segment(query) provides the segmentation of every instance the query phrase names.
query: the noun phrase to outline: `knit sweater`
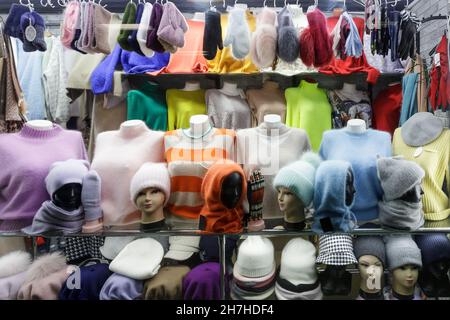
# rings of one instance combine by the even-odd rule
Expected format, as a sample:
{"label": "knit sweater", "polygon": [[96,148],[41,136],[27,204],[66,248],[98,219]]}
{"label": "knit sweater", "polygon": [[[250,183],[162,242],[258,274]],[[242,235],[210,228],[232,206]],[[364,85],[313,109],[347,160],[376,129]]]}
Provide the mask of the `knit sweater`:
{"label": "knit sweater", "polygon": [[2,166],[0,173],[0,230],[11,231],[16,231],[31,224],[34,216],[43,202],[50,199],[44,181],[49,171],[50,166],[56,161],[61,161],[71,159],[88,159],[82,138],[79,132],[65,130],[55,124],[52,129],[43,131],[34,129],[29,126],[25,125],[19,133],[0,135],[0,162]]}
{"label": "knit sweater", "polygon": [[147,83],[139,90],[132,90],[128,92],[127,101],[127,120],[143,120],[149,128],[153,130],[166,131],[167,129],[167,114],[168,114],[165,96],[165,92],[157,85]]}
{"label": "knit sweater", "polygon": [[258,126],[264,122],[264,116],[268,114],[275,114],[280,115],[282,122],[285,123],[286,113],[286,100],[284,94],[279,87],[278,83],[270,81],[266,81],[261,89],[253,89],[247,90],[246,94],[248,103],[252,111],[252,127]]}
{"label": "knit sweater", "polygon": [[378,202],[382,197],[382,189],[377,174],[376,160],[378,155],[385,157],[391,156],[391,138],[388,133],[369,129],[360,134],[350,132],[347,128],[328,131],[324,133],[322,142],[320,148],[320,156],[325,160],[344,160],[351,163],[354,175],[356,193],[352,210],[356,216],[358,222],[374,220],[378,217]]}
{"label": "knit sweater", "polygon": [[[418,148],[407,145],[403,140],[401,133],[401,128],[397,128],[394,134],[393,143],[393,151],[394,155],[403,155],[405,159],[413,161],[420,165],[425,172],[425,177],[422,182],[422,188],[424,192],[422,199],[425,220],[443,220],[450,216],[450,206],[448,193],[450,192],[450,170],[449,166],[450,162],[450,129],[444,129],[440,136],[435,140],[423,146],[423,152],[416,157],[414,156]],[[447,189],[447,194],[443,191],[443,187]],[[443,185],[446,180],[446,186]]]}
{"label": "knit sweater", "polygon": [[164,137],[165,159],[167,163],[171,181],[171,195],[168,204],[168,209],[170,213],[181,218],[192,219],[197,219],[204,203],[201,197],[201,185],[208,168],[216,161],[220,159],[227,159],[234,160],[235,150],[235,132],[232,130],[212,128],[204,137],[196,139],[189,137],[184,130],[180,129],[167,132]]}
{"label": "knit sweater", "polygon": [[332,109],[327,97],[326,93],[323,89],[319,89],[317,83],[309,83],[305,81],[301,81],[298,87],[290,88],[285,91],[285,94],[287,105],[286,124],[291,127],[295,127],[303,129],[306,131],[311,142],[312,148],[315,152],[319,150],[323,132],[327,130],[331,129],[331,115]]}
{"label": "knit sweater", "polygon": [[374,122],[374,127],[375,129],[388,132],[393,135],[395,130],[398,126],[400,117],[400,113],[402,104],[402,86],[399,84],[388,88],[379,93],[373,104]]}
{"label": "knit sweater", "polygon": [[211,89],[206,91],[205,96],[206,103],[211,124],[217,128],[224,128],[236,130],[237,129],[242,129],[251,127],[251,111],[246,101],[243,91],[239,89],[235,91],[223,89]]}
{"label": "knit sweater", "polygon": [[263,123],[256,128],[241,130],[237,132],[237,162],[243,165],[247,178],[252,169],[259,168],[264,176],[265,184],[263,203],[263,219],[283,218],[283,215],[278,207],[277,192],[272,186],[275,176],[281,168],[295,161],[300,159],[303,153],[311,149],[310,142],[306,133],[303,129],[291,128],[284,125],[278,130],[268,130],[266,125]]}
{"label": "knit sweater", "polygon": [[173,130],[183,128],[189,128],[190,125],[189,120],[192,115],[206,114],[207,110],[205,102],[205,90],[200,90],[190,91],[175,89],[168,89],[166,92],[166,98],[168,109],[168,130]]}
{"label": "knit sweater", "polygon": [[96,143],[96,148],[92,162],[91,169],[97,171],[101,179],[101,207],[103,211],[105,226],[123,225],[132,224],[140,221],[141,215],[131,201],[129,188],[132,178],[143,163],[148,162],[163,162],[163,132],[149,130],[143,122],[140,125],[127,127],[122,124],[119,130],[102,132],[97,136]]}

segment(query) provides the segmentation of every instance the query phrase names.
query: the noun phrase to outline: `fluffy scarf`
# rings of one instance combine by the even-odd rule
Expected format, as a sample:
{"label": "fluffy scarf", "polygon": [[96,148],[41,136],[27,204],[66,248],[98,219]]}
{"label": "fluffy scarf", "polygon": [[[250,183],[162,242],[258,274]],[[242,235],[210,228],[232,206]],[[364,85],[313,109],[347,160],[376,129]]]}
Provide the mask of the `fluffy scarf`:
{"label": "fluffy scarf", "polygon": [[390,201],[379,201],[379,219],[381,224],[386,227],[395,229],[404,230],[416,230],[421,227],[424,223],[424,217],[422,209],[422,202],[414,203],[408,202],[401,200],[394,200]]}

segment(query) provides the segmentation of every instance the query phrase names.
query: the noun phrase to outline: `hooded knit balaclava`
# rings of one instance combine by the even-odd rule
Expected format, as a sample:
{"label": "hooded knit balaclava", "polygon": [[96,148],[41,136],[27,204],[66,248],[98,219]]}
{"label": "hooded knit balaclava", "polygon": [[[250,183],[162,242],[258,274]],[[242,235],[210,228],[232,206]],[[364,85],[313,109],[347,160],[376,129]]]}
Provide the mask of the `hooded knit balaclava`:
{"label": "hooded knit balaclava", "polygon": [[[202,230],[209,232],[222,233],[237,233],[242,232],[244,215],[242,204],[244,199],[247,194],[247,185],[244,173],[241,166],[230,160],[220,160],[209,168],[203,180],[201,188],[201,194],[205,204],[200,213],[200,221],[203,226]],[[227,176],[236,172],[242,177],[242,190],[240,198],[235,208],[231,209],[227,208],[222,202],[221,197],[223,183]]]}
{"label": "hooded knit balaclava", "polygon": [[53,194],[66,184],[76,183],[82,185],[83,179],[89,170],[89,163],[85,160],[68,159],[70,160],[56,162],[51,165],[49,173],[45,180],[47,191],[52,198]]}

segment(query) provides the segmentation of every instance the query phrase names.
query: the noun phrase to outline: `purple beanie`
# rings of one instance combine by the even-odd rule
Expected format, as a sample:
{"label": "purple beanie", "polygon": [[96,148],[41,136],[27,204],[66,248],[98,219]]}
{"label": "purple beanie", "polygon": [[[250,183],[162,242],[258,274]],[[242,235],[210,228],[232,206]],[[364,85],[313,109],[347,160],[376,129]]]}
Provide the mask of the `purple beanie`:
{"label": "purple beanie", "polygon": [[[197,266],[190,271],[185,277],[182,284],[183,296],[185,300],[221,300],[220,279],[220,264],[215,262],[209,262]],[[229,282],[225,280],[225,284]]]}
{"label": "purple beanie", "polygon": [[137,280],[115,273],[113,273],[107,280],[104,285],[100,293],[100,300],[136,300],[141,299],[142,294],[143,290],[143,280]]}
{"label": "purple beanie", "polygon": [[25,13],[30,12],[29,8],[25,6],[19,4],[13,3],[10,8],[10,10],[6,20],[4,30],[5,34],[15,38],[18,38],[23,41],[24,36],[22,32],[20,24],[21,16]]}
{"label": "purple beanie", "polygon": [[108,264],[101,263],[90,266],[85,266],[80,268],[80,274],[81,278],[80,283],[80,288],[69,289],[67,286],[67,280],[59,293],[59,300],[99,300],[100,293],[105,283],[112,273],[109,269]]}

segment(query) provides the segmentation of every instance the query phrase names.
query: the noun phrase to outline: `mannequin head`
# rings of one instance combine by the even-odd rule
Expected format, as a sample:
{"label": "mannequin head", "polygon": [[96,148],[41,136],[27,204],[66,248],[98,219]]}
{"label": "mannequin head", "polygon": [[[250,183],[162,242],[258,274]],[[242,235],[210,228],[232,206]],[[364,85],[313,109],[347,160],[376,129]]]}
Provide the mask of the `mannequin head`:
{"label": "mannequin head", "polygon": [[372,255],[362,255],[358,260],[358,266],[361,278],[360,289],[365,292],[370,293],[375,293],[381,291],[381,278],[384,270],[382,262],[376,257]]}
{"label": "mannequin head", "polygon": [[419,271],[419,267],[415,265],[409,264],[395,269],[392,272],[392,285],[393,291],[399,294],[404,295],[412,295],[414,292],[416,284],[418,279]]}
{"label": "mannequin head", "polygon": [[239,202],[242,196],[242,192],[243,178],[238,172],[233,172],[225,177],[222,183],[221,198],[222,203],[229,209],[235,208]]}
{"label": "mannequin head", "polygon": [[345,201],[347,206],[350,206],[353,202],[356,191],[354,185],[354,176],[353,171],[349,168],[347,172],[346,187],[346,199]]}
{"label": "mannequin head", "polygon": [[52,197],[52,201],[55,205],[68,211],[72,211],[78,209],[81,205],[81,198],[82,184],[78,183],[69,183],[59,188],[57,191],[53,193]]}
{"label": "mannequin head", "polygon": [[319,275],[323,294],[328,296],[333,295],[348,295],[351,291],[351,274],[346,270],[346,266],[327,265],[325,270]]}
{"label": "mannequin head", "polygon": [[292,223],[296,223],[300,222],[304,220],[304,206],[302,201],[289,189],[285,187],[280,187],[276,190],[278,190],[278,202],[281,213],[283,213],[285,221]]}
{"label": "mannequin head", "polygon": [[163,207],[166,199],[163,191],[159,188],[155,188],[149,187],[151,188],[146,188],[140,191],[137,196],[136,201],[136,205],[143,215],[152,215],[158,210]]}

